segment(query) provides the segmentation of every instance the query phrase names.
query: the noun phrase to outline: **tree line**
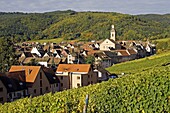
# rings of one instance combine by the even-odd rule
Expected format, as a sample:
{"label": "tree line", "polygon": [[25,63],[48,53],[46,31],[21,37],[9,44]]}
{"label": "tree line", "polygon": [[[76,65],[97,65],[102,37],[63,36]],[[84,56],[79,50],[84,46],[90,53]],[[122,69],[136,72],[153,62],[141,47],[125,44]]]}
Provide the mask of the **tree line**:
{"label": "tree line", "polygon": [[21,13],[17,12],[13,13],[0,13],[0,37],[12,37],[18,42],[36,39],[44,39],[59,38],[63,38],[63,40],[72,40],[77,39],[81,40],[104,39],[110,37],[110,27],[113,23],[115,25],[117,33],[117,40],[138,40],[155,39],[166,38],[170,36],[170,26],[169,21],[170,15],[135,15],[137,16],[131,15],[123,14],[112,12],[77,12],[70,10],[66,11],[59,11],[43,13]]}

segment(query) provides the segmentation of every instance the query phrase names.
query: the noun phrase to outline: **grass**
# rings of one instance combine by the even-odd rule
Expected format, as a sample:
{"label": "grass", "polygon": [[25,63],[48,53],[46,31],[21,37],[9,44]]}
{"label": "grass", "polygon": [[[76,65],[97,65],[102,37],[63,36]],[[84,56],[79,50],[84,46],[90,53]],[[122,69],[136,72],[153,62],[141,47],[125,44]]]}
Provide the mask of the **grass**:
{"label": "grass", "polygon": [[32,40],[28,42],[33,42],[46,43],[48,42],[59,43],[63,41],[63,38],[57,38],[53,39],[49,39],[37,40]]}
{"label": "grass", "polygon": [[164,38],[162,39],[158,39],[154,41],[162,42],[169,41],[170,39],[170,38]]}
{"label": "grass", "polygon": [[170,52],[165,53],[161,54],[148,57],[140,59],[139,59],[132,61],[122,63],[114,65],[114,66],[107,68],[108,71],[112,73],[120,74],[123,73],[135,73],[146,70],[151,69],[151,68],[160,66],[167,63],[170,63]]}
{"label": "grass", "polygon": [[57,38],[53,39],[49,39],[37,40],[32,40],[28,42],[33,42],[46,43],[48,42],[59,43],[63,41],[66,42],[78,42],[80,40],[76,39],[78,40],[65,40],[62,38]]}

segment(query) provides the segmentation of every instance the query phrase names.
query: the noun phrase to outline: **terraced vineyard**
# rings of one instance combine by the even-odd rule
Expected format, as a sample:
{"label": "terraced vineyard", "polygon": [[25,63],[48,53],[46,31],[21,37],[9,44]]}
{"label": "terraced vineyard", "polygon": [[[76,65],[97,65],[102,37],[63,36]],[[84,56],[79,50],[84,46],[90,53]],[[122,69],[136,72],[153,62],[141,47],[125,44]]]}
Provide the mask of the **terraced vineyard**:
{"label": "terraced vineyard", "polygon": [[[37,112],[40,113],[45,112],[56,113],[65,113],[67,112],[78,113],[83,111],[84,103],[85,98],[86,94],[89,94],[89,103],[87,112],[90,113],[90,112],[95,113],[93,112],[106,113],[120,113],[122,112],[127,113],[138,112],[145,113],[149,113],[154,112],[159,113],[163,112],[166,113],[170,112],[170,66],[168,61],[169,55],[162,55],[161,57],[159,56],[150,57],[149,60],[153,60],[154,63],[150,64],[150,62],[145,62],[145,66],[150,68],[145,69],[142,64],[143,63],[139,63],[141,65],[141,72],[139,71],[134,74],[129,74],[120,78],[116,79],[110,79],[109,81],[100,83],[101,84],[92,85],[78,89],[74,89],[53,94],[50,93],[45,95],[33,98],[29,98],[21,99],[11,103],[5,103],[4,105],[0,105],[0,112],[19,113],[33,113]],[[160,62],[159,64],[160,58],[165,59],[166,63]],[[130,64],[126,63],[125,64],[121,64],[123,69],[123,66],[128,65],[130,68]],[[139,60],[139,62],[143,62],[147,59],[143,59],[143,61]],[[136,65],[138,64],[138,61],[135,61]],[[132,61],[132,65],[134,65],[133,63]],[[148,66],[146,64],[149,63]],[[151,64],[153,67],[151,68]],[[139,68],[139,66],[135,68]]]}
{"label": "terraced vineyard", "polygon": [[114,65],[114,66],[107,68],[107,69],[109,72],[118,74],[125,73],[125,74],[128,73],[126,74],[133,73],[137,73],[145,70],[149,70],[153,68],[154,67],[158,67],[163,65],[167,65],[165,64],[170,63],[170,52],[165,52],[167,53],[161,53],[163,54],[156,55],[149,57],[141,59],[135,60],[128,62],[126,62]]}

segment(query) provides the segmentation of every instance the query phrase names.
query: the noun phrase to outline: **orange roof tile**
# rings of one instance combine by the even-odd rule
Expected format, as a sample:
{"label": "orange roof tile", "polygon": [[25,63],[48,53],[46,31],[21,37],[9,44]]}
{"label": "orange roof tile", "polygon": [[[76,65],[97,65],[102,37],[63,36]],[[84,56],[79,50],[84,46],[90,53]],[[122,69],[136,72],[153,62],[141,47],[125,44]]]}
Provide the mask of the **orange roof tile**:
{"label": "orange roof tile", "polygon": [[59,64],[58,68],[57,68],[56,72],[83,72],[88,73],[90,69],[91,65],[89,64]]}
{"label": "orange roof tile", "polygon": [[41,66],[11,66],[10,70],[9,71],[9,72],[13,72],[18,71],[25,70],[26,80],[26,82],[31,82],[32,84],[35,80],[41,68]]}

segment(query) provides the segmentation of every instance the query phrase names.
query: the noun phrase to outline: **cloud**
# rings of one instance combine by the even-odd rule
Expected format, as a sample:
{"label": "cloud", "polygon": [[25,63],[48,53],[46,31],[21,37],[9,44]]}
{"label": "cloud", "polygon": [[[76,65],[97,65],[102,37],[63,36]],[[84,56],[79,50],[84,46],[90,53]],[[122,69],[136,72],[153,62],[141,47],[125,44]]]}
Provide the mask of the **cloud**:
{"label": "cloud", "polygon": [[146,13],[170,13],[170,9],[168,5],[170,2],[169,0],[139,0],[141,1],[133,0],[14,0],[1,0],[0,3],[0,11],[5,12],[17,12],[15,11],[24,12],[43,12],[59,10],[66,10],[70,9],[78,11],[104,11],[117,12],[133,14]]}

